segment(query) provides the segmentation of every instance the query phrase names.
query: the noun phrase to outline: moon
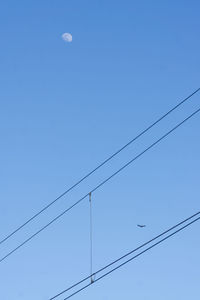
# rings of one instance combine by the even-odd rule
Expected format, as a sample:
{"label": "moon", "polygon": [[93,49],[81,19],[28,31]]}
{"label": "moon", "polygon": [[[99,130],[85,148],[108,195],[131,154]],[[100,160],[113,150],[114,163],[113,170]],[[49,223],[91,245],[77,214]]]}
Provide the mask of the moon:
{"label": "moon", "polygon": [[70,42],[68,43],[72,42],[72,35],[69,33],[63,33],[62,35],[62,39],[66,42]]}

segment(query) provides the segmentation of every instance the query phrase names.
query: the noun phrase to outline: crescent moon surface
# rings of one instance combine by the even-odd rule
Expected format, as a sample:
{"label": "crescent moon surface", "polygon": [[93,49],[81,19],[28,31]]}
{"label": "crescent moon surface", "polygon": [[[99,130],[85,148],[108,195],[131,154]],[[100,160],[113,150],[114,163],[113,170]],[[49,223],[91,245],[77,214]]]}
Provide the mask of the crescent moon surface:
{"label": "crescent moon surface", "polygon": [[69,33],[63,33],[62,36],[62,38],[64,41],[69,43],[72,42],[72,35]]}

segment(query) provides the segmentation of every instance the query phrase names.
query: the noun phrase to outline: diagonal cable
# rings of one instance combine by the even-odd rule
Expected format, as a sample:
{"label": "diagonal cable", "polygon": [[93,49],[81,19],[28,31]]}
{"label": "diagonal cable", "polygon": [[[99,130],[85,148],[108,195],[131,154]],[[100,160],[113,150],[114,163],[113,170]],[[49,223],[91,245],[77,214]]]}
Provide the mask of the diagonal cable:
{"label": "diagonal cable", "polygon": [[179,123],[169,131],[160,138],[153,143],[151,145],[141,152],[127,163],[110,176],[94,188],[88,193],[68,208],[58,215],[43,227],[31,236],[18,246],[8,253],[3,257],[0,259],[0,263],[2,262],[11,255],[39,234],[52,224],[59,219],[73,208],[83,201],[85,198],[89,196],[89,194],[94,192],[97,190],[126,168],[143,155],[148,151],[159,143],[169,135],[194,116],[198,113],[200,112],[200,107],[181,122]]}
{"label": "diagonal cable", "polygon": [[[200,214],[200,211],[198,211],[198,212],[180,222],[166,230],[153,238],[146,242],[134,249],[130,251],[124,255],[108,264],[94,273],[92,274],[93,276],[98,274],[115,264],[120,261],[146,246],[166,234],[187,222]],[[62,291],[51,298],[47,300],[53,300],[67,292],[72,289],[84,282],[91,278],[91,275],[79,281],[68,288]]]}
{"label": "diagonal cable", "polygon": [[[200,217],[198,217],[175,231],[165,237],[160,240],[134,256],[130,258],[124,262],[117,266],[112,269],[98,278],[92,283],[91,282],[82,287],[78,290],[75,292],[74,292],[62,300],[66,300],[74,296],[87,288],[93,284],[97,282],[106,277],[115,271],[119,269],[132,261],[160,244],[178,233],[190,226],[196,222],[200,220]],[[54,299],[55,299],[55,297],[54,297],[49,300]]]}
{"label": "diagonal cable", "polygon": [[145,134],[148,131],[161,121],[179,107],[200,91],[200,88],[196,90],[184,99],[171,109],[154,122],[145,129],[126,144],[105,160],[101,163],[95,168],[83,177],[73,185],[55,199],[44,207],[25,222],[14,230],[0,241],[0,245],[10,238],[23,228],[40,215],[54,204],[60,199],[71,191],[82,182],[85,180],[99,169],[108,162],[116,156],[135,141]]}

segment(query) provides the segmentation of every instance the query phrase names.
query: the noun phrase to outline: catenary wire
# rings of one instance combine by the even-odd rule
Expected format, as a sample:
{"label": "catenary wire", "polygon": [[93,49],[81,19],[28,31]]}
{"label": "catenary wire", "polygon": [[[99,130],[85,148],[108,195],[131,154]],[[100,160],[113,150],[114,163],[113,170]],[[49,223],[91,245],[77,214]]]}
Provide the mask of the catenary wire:
{"label": "catenary wire", "polygon": [[92,206],[92,195],[90,192],[89,197],[90,213],[90,219],[89,217],[90,221],[90,266],[91,282],[93,279],[93,274],[92,276],[93,272],[93,221]]}
{"label": "catenary wire", "polygon": [[[187,218],[175,225],[158,235],[146,242],[134,249],[130,251],[124,255],[108,264],[95,272],[91,275],[96,275],[101,272],[115,264],[120,261],[129,256],[135,252],[146,246],[159,238],[164,235],[165,235],[176,228],[192,219],[198,215],[200,214],[200,211],[198,211],[198,212]],[[53,300],[67,292],[72,289],[89,279],[90,279],[91,276],[88,276],[74,284],[68,288],[60,292],[48,300]]]}
{"label": "catenary wire", "polygon": [[27,225],[45,211],[60,199],[64,196],[71,191],[82,182],[94,173],[112,159],[116,156],[135,141],[138,139],[157,124],[161,121],[167,116],[179,107],[193,96],[200,91],[200,88],[196,90],[184,99],[154,122],[145,129],[117,151],[106,159],[91,171],[83,177],[73,185],[55,199],[44,207],[25,222],[5,237],[0,241],[0,245],[10,238]]}
{"label": "catenary wire", "polygon": [[181,122],[174,127],[160,138],[153,143],[143,151],[141,152],[127,163],[110,176],[106,179],[103,181],[88,193],[76,202],[61,213],[58,215],[43,227],[23,242],[15,248],[0,259],[0,263],[2,262],[11,255],[31,240],[56,221],[59,219],[73,208],[83,201],[85,198],[89,196],[89,194],[94,192],[100,188],[102,186],[109,181],[119,173],[144,154],[156,145],[170,134],[173,132],[183,124],[199,112],[200,112],[200,107]]}
{"label": "catenary wire", "polygon": [[142,255],[153,248],[157,246],[166,240],[170,238],[181,231],[190,226],[194,223],[198,221],[200,218],[199,216],[198,218],[183,226],[174,232],[168,235],[162,239],[150,246],[144,250],[140,252],[131,258],[127,260],[111,270],[104,274],[98,278],[92,283],[90,283],[84,286],[78,290],[62,300],[66,300],[74,296],[87,288],[91,285],[95,283],[100,280],[109,275],[118,269],[122,267],[138,257]]}

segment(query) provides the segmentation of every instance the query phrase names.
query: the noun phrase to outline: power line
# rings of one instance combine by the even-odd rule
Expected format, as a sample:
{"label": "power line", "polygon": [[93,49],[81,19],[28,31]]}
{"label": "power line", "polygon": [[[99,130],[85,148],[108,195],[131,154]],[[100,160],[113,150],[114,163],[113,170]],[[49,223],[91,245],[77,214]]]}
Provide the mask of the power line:
{"label": "power line", "polygon": [[199,112],[200,112],[200,107],[181,122],[174,127],[160,138],[153,143],[143,151],[141,152],[127,163],[110,176],[94,188],[88,193],[68,208],[58,215],[43,227],[34,234],[27,239],[3,257],[0,259],[0,263],[19,249],[35,237],[52,224],[73,208],[83,201],[83,200],[89,196],[89,194],[94,192],[97,190],[127,167],[139,158],[156,145],[187,121]]}
{"label": "power line", "polygon": [[[130,251],[124,255],[110,263],[105,266],[94,273],[91,275],[96,275],[120,261],[129,256],[135,252],[146,246],[164,235],[165,235],[176,228],[192,219],[198,215],[200,214],[200,211],[198,211],[198,212],[180,222],[158,235],[146,242],[134,249]],[[67,292],[72,289],[76,287],[89,279],[90,279],[91,276],[88,276],[83,279],[57,294],[48,300],[53,300]]]}
{"label": "power line", "polygon": [[[176,234],[196,222],[200,219],[200,217],[197,218],[179,229],[174,232],[156,243],[146,249],[142,251],[138,254],[126,261],[118,266],[114,268],[110,271],[98,278],[92,283],[94,283],[102,279],[115,271],[133,260],[140,256],[146,252],[150,250],[158,245]],[[90,283],[88,284],[77,291],[69,296],[63,299],[64,300],[66,300],[72,297],[78,293],[89,287],[92,284]]]}
{"label": "power line", "polygon": [[[130,262],[140,256],[147,252],[153,248],[157,246],[166,240],[170,238],[191,225],[196,222],[200,219],[200,217],[198,217],[187,224],[178,229],[172,233],[168,235],[162,239],[150,246],[144,250],[135,255],[119,265],[115,267],[98,278],[92,283],[91,282],[82,287],[78,290],[75,292],[74,292],[67,297],[62,300],[66,300],[74,296],[87,288],[91,285],[99,281],[105,277],[106,277],[112,273]],[[55,297],[52,298],[48,300],[56,299],[55,298]],[[68,288],[71,289],[72,287]],[[177,225],[173,226],[176,227],[176,226]],[[119,260],[121,259],[120,257]]]}
{"label": "power line", "polygon": [[0,241],[0,245],[10,238],[27,225],[45,211],[58,201],[60,199],[64,196],[71,191],[82,182],[90,176],[104,165],[116,156],[135,141],[138,139],[157,124],[167,116],[183,104],[193,96],[200,91],[200,88],[196,90],[187,97],[180,102],[166,113],[163,115],[144,130],[126,144],[105,160],[101,163],[95,168],[83,177],[73,185],[55,199],[35,214],[25,222],[13,231]]}

